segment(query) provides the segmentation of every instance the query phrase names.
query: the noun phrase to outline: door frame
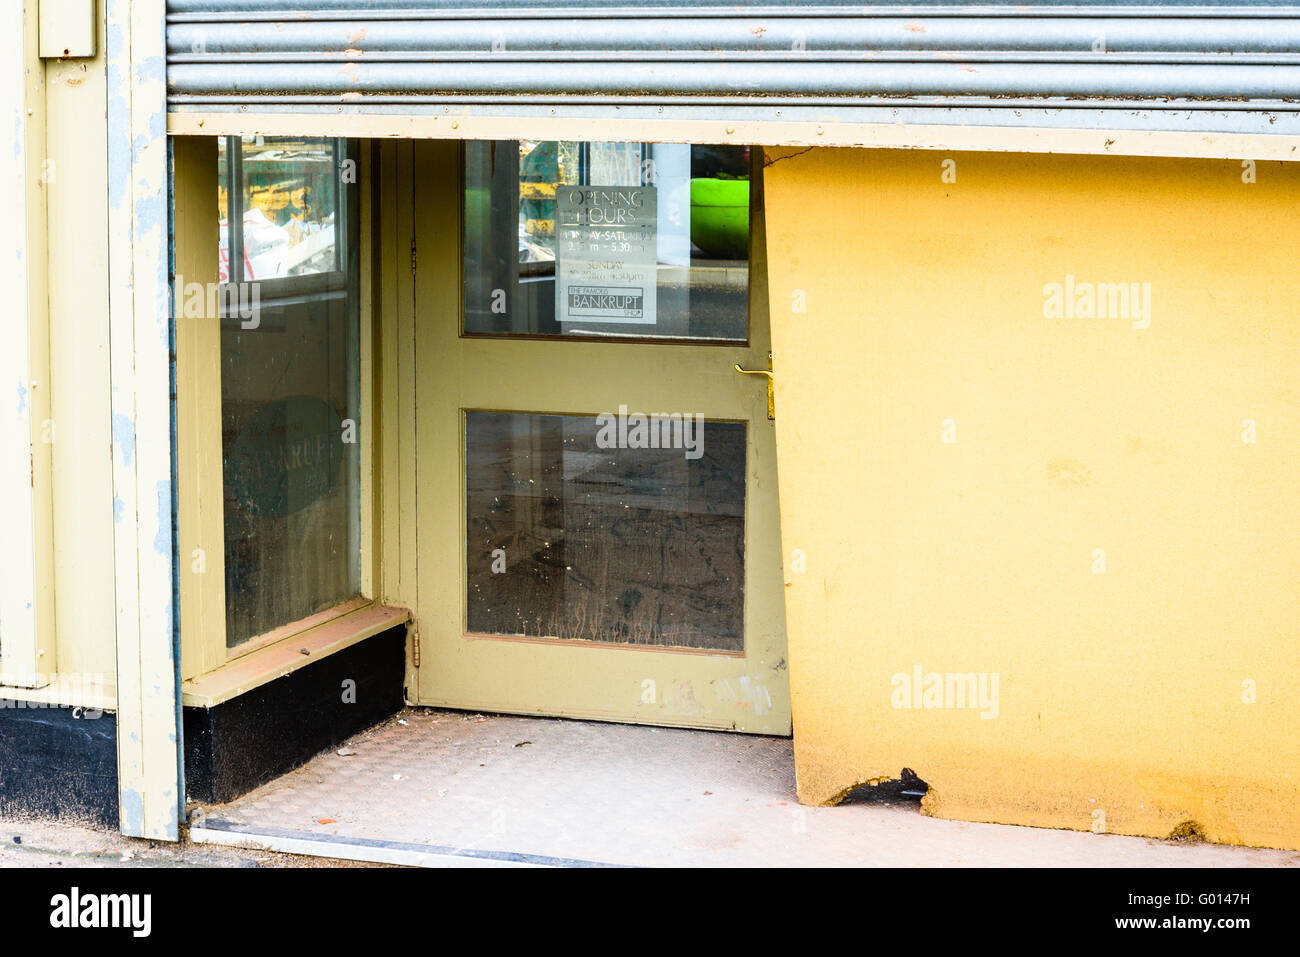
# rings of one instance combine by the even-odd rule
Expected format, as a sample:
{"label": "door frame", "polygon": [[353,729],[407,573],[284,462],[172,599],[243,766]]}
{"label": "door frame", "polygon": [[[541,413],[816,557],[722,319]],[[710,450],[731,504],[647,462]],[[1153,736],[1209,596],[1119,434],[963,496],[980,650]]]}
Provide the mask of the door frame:
{"label": "door frame", "polygon": [[[407,661],[407,696],[412,703],[465,708],[786,734],[791,731],[782,567],[776,487],[775,431],[766,417],[766,391],[761,377],[741,377],[730,370],[734,361],[753,362],[770,351],[761,176],[755,177],[758,193],[752,207],[748,344],[705,342],[685,348],[710,351],[720,388],[734,389],[757,413],[749,413],[746,512],[745,653],[610,646],[596,653],[632,658],[657,656],[691,662],[689,671],[707,676],[709,688],[694,686],[667,670],[642,667],[645,676],[637,685],[653,702],[649,717],[526,706],[503,708],[499,700],[447,702],[421,692],[431,668],[438,668],[433,631],[460,632],[464,619],[464,524],[454,553],[442,558],[420,540],[428,519],[419,504],[454,494],[463,524],[463,455],[440,455],[429,408],[455,402],[460,422],[459,384],[416,365],[421,356],[438,354],[420,321],[418,303],[442,302],[449,325],[438,326],[443,348],[463,341],[462,144],[459,140],[415,140],[380,144],[378,200],[381,223],[377,245],[385,279],[396,279],[398,289],[379,282],[381,311],[392,320],[381,323],[381,430],[397,442],[383,441],[383,600],[413,608],[415,637]],[[503,354],[561,348],[590,351],[629,348],[620,341],[545,341],[470,336],[471,341],[491,344]],[[557,638],[475,638],[495,645],[527,643],[558,657],[575,644]],[[714,706],[719,699],[753,711],[764,695],[771,704],[756,707],[771,717],[744,723]],[[770,561],[753,561],[749,542],[758,536],[769,542]],[[473,407],[563,413],[561,409],[531,409],[507,399]],[[754,461],[764,461],[768,479],[755,502]],[[406,245],[410,248],[411,278],[396,275]],[[759,634],[779,635],[779,651],[756,655],[750,650],[778,643]],[[639,345],[670,355],[680,344]],[[725,670],[706,661],[726,662]],[[447,597],[454,585],[458,600]]]}

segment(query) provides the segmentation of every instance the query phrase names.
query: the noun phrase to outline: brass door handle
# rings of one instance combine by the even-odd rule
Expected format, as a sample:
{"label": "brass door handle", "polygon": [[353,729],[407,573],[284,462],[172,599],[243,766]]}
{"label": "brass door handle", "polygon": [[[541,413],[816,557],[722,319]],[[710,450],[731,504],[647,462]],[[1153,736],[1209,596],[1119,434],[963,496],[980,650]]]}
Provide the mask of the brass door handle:
{"label": "brass door handle", "polygon": [[772,354],[768,352],[768,368],[764,370],[748,370],[743,368],[737,363],[733,363],[734,370],[739,373],[749,375],[761,375],[767,377],[767,390],[768,420],[775,420],[774,395],[774,374],[772,370]]}

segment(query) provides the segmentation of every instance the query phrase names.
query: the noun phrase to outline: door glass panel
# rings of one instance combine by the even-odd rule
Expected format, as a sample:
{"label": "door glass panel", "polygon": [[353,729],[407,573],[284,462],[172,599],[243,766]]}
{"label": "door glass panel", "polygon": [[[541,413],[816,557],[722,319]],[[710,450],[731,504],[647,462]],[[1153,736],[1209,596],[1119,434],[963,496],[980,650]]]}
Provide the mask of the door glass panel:
{"label": "door glass panel", "polygon": [[467,531],[467,626],[470,633],[577,639],[621,644],[743,651],[746,424],[703,420],[702,416],[646,417],[620,409],[618,414],[578,416],[470,411],[465,416]]}
{"label": "door glass panel", "polygon": [[750,147],[526,140],[465,143],[465,334],[664,338],[669,340],[747,342],[751,156]]}

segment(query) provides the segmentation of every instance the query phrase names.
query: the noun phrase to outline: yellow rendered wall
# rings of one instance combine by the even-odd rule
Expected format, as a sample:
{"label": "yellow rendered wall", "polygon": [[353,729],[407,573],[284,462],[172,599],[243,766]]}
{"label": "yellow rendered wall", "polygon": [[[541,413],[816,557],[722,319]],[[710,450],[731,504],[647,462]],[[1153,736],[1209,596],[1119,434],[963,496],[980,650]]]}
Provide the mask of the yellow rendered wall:
{"label": "yellow rendered wall", "polygon": [[[932,786],[922,809],[938,817],[1165,837],[1191,831],[1218,842],[1300,849],[1300,167],[1218,161],[821,148],[769,150],[765,178],[780,488],[798,787],[804,804],[833,804],[851,787],[912,769]],[[1045,285],[1073,281],[1151,283],[1150,317],[1045,316]],[[959,699],[914,699],[904,681],[919,664],[923,676],[949,673],[997,676],[997,708],[925,707]]]}

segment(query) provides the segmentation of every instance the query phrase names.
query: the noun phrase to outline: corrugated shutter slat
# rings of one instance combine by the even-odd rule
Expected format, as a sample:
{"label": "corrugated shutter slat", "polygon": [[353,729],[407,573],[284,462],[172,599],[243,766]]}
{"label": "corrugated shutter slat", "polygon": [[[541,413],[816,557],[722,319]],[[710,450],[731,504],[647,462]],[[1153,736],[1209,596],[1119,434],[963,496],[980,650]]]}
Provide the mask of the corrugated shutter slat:
{"label": "corrugated shutter slat", "polygon": [[899,4],[798,6],[768,3],[705,7],[665,1],[639,8],[584,2],[432,2],[411,0],[168,0],[168,81],[174,110],[226,102],[257,110],[278,103],[315,104],[457,101],[489,103],[582,101],[607,105],[669,103],[927,106],[1147,107],[1162,109],[1295,111],[1300,103],[1300,6],[1280,3],[1228,4]]}

